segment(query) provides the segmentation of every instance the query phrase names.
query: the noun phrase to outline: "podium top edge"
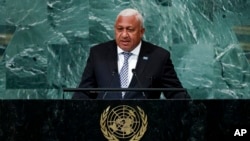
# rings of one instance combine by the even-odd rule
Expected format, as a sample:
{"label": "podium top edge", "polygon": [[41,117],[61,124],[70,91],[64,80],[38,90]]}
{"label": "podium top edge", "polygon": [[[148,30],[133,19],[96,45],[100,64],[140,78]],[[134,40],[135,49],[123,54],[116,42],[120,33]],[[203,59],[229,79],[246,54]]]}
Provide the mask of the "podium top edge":
{"label": "podium top edge", "polygon": [[72,92],[87,91],[186,91],[186,89],[184,88],[63,88],[63,91],[66,92]]}

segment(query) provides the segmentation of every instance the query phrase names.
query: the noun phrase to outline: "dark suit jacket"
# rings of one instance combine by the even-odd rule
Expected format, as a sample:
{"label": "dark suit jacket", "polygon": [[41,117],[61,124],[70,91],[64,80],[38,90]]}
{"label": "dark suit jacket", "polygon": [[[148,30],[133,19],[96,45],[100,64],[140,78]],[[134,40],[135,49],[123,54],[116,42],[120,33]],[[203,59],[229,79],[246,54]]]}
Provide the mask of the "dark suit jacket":
{"label": "dark suit jacket", "polygon": [[[182,88],[181,82],[179,80],[174,69],[174,67],[170,58],[170,54],[167,50],[144,41],[142,41],[141,48],[135,70],[137,77],[133,76],[130,84],[128,88]],[[89,56],[82,78],[79,88],[120,88],[120,85],[117,62],[118,61],[117,48],[117,43],[113,40],[108,42],[97,45],[91,48]],[[73,94],[73,99],[84,99],[89,98],[96,99],[121,99],[121,93],[119,92],[116,93],[112,92],[101,92],[97,94],[89,93],[78,93]],[[124,98],[127,99],[159,99],[161,92],[152,91],[150,92],[127,92]],[[187,98],[189,97],[186,91],[167,91],[163,93],[167,99],[183,98]]]}

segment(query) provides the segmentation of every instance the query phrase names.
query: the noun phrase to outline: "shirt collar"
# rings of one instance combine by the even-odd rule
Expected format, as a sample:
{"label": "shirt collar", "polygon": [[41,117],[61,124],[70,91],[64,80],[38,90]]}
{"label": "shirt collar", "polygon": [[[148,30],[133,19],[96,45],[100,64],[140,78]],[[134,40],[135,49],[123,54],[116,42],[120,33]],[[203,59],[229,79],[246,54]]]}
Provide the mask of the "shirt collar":
{"label": "shirt collar", "polygon": [[[141,40],[139,43],[131,52],[133,55],[139,55],[139,54],[141,47]],[[117,45],[117,50],[118,54],[122,54],[120,53],[125,52],[118,46]]]}

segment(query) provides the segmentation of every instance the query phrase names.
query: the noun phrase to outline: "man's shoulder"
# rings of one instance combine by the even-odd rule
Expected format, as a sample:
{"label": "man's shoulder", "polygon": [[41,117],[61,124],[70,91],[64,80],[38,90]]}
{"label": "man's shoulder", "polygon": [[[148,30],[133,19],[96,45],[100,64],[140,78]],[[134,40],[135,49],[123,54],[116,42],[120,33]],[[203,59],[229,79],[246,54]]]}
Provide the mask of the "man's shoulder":
{"label": "man's shoulder", "polygon": [[144,41],[142,42],[143,46],[144,46],[149,49],[149,50],[158,52],[165,53],[169,54],[169,51],[168,50],[164,48],[154,44],[150,42]]}

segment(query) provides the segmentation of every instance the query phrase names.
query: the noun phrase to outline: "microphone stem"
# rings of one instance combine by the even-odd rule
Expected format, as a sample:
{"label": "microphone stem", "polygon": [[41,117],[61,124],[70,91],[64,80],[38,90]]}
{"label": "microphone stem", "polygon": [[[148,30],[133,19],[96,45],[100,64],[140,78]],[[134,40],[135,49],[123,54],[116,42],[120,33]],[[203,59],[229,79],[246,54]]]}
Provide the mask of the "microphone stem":
{"label": "microphone stem", "polygon": [[[115,69],[112,73],[112,78],[109,84],[109,88],[110,88],[114,79],[116,73]],[[108,92],[109,91],[105,91],[104,95],[103,96],[103,100],[105,98]]]}
{"label": "microphone stem", "polygon": [[[136,74],[135,69],[132,69],[132,72],[134,75],[135,76],[140,88],[143,88],[141,83],[140,82],[138,77],[137,76],[137,72]],[[144,92],[143,90],[142,92],[143,96],[146,97],[145,93]]]}

